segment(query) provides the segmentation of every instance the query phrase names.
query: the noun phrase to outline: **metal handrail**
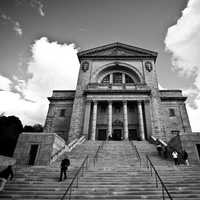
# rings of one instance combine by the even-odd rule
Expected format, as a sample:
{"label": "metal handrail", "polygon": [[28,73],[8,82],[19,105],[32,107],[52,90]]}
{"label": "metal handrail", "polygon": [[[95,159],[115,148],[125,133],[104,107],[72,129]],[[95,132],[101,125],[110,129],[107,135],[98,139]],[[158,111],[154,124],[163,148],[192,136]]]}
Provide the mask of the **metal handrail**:
{"label": "metal handrail", "polygon": [[140,163],[140,168],[141,166],[141,162],[142,160],[138,151],[136,145],[134,145],[132,141],[130,141],[132,146],[132,148],[134,148],[136,152],[137,157]]}
{"label": "metal handrail", "polygon": [[174,200],[173,199],[170,194],[167,188],[159,175],[153,164],[148,155],[146,155],[147,163],[147,168],[150,168],[151,173],[151,177],[153,175],[152,168],[155,174],[156,186],[157,188],[158,186],[158,179],[162,187],[162,196],[163,200],[165,200],[165,195],[164,191],[166,192],[170,200]]}
{"label": "metal handrail", "polygon": [[[82,175],[81,173],[82,177],[84,172],[84,167],[87,171],[89,156],[87,155],[80,167],[77,171],[71,182],[63,195],[61,199],[61,200],[65,200],[64,199],[67,195],[69,192],[69,196],[68,199],[70,200],[71,198],[72,189],[73,189],[72,187],[75,180],[76,180],[76,188],[78,188],[78,180],[79,176],[78,176],[82,169]],[[101,149],[103,149],[103,147],[106,141],[103,141],[101,145],[100,144],[96,152],[94,158],[93,156],[94,167],[95,165],[95,164],[98,158],[98,154]],[[85,168],[84,166],[85,164]]]}
{"label": "metal handrail", "polygon": [[104,145],[106,141],[103,141],[101,145],[100,144],[97,150],[93,159],[93,163],[95,167],[96,162],[97,162],[99,151],[102,150]]}
{"label": "metal handrail", "polygon": [[78,189],[78,180],[80,172],[82,171],[82,174],[81,174],[83,177],[84,169],[84,168],[87,169],[89,156],[87,155],[83,162],[77,171],[71,182],[63,195],[61,199],[62,200],[64,200],[68,193],[69,193],[69,197],[68,199],[70,200],[71,198],[72,189],[73,189],[72,187],[76,179],[76,186]]}
{"label": "metal handrail", "polygon": [[51,156],[51,160],[57,155],[64,149],[65,149],[65,146],[64,146],[57,151]]}

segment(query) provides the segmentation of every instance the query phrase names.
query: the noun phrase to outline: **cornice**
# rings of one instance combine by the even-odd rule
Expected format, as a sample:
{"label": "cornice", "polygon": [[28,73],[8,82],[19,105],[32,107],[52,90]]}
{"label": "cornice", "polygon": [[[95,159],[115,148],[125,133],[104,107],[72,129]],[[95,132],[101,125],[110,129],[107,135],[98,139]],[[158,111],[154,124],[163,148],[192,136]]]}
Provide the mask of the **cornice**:
{"label": "cornice", "polygon": [[160,97],[161,101],[186,101],[187,97]]}
{"label": "cornice", "polygon": [[47,98],[50,102],[55,101],[65,101],[69,100],[73,101],[74,99],[74,97],[49,97]]}
{"label": "cornice", "polygon": [[151,94],[151,90],[108,90],[110,89],[106,90],[93,90],[89,89],[91,90],[86,90],[85,89],[84,94],[106,94],[104,95],[113,94],[131,94],[129,93],[134,94],[145,94],[149,95]]}

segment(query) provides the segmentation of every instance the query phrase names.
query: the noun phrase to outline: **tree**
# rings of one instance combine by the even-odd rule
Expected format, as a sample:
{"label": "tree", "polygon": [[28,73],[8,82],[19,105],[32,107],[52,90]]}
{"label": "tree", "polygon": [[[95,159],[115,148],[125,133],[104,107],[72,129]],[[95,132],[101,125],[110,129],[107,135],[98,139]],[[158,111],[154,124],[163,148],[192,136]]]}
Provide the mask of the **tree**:
{"label": "tree", "polygon": [[32,126],[28,125],[25,125],[23,129],[23,132],[43,132],[43,126],[40,124],[36,124]]}
{"label": "tree", "polygon": [[33,127],[29,125],[25,125],[23,129],[23,132],[33,132]]}
{"label": "tree", "polygon": [[43,132],[43,126],[40,124],[36,124],[32,127],[34,128],[34,132]]}
{"label": "tree", "polygon": [[21,122],[19,118],[15,116],[7,116],[9,117],[4,116],[0,116],[0,154],[8,156],[12,156],[20,133],[23,131],[23,127]]}

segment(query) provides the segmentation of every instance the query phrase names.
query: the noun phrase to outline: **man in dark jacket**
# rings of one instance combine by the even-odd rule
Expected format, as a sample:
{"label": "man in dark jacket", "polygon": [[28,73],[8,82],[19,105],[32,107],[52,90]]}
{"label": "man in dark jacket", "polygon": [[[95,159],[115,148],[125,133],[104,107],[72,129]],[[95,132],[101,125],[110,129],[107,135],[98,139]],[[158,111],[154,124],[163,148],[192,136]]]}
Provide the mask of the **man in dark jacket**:
{"label": "man in dark jacket", "polygon": [[185,163],[188,167],[189,166],[188,155],[188,154],[184,149],[182,152],[182,157],[184,161],[184,165]]}
{"label": "man in dark jacket", "polygon": [[61,161],[61,165],[60,166],[61,168],[60,173],[60,177],[59,181],[62,181],[63,173],[64,175],[64,179],[68,178],[67,177],[66,172],[70,164],[70,161],[67,157]]}
{"label": "man in dark jacket", "polygon": [[9,178],[10,178],[11,181],[14,175],[13,174],[12,167],[10,164],[7,168],[0,172],[0,184],[1,182],[0,187],[0,191],[2,191],[3,190],[6,183]]}

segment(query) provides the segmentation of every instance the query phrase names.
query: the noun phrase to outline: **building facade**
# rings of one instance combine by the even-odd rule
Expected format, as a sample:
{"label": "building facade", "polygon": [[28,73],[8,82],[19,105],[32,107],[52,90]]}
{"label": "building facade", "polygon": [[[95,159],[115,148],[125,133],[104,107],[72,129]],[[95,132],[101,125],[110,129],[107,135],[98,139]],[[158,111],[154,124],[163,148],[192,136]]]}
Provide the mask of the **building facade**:
{"label": "building facade", "polygon": [[44,131],[49,133],[53,132],[58,134],[68,142],[85,135],[86,139],[97,140],[105,140],[109,138],[115,140],[122,140],[126,139],[133,140],[145,140],[152,136],[168,141],[178,134],[187,134],[191,132],[191,129],[185,104],[186,97],[183,96],[181,90],[159,90],[158,85],[156,69],[156,63],[157,53],[152,51],[120,43],[114,43],[83,51],[78,53],[78,57],[80,62],[80,68],[76,90],[54,91],[52,96],[48,98],[50,102],[48,113],[46,119]]}

